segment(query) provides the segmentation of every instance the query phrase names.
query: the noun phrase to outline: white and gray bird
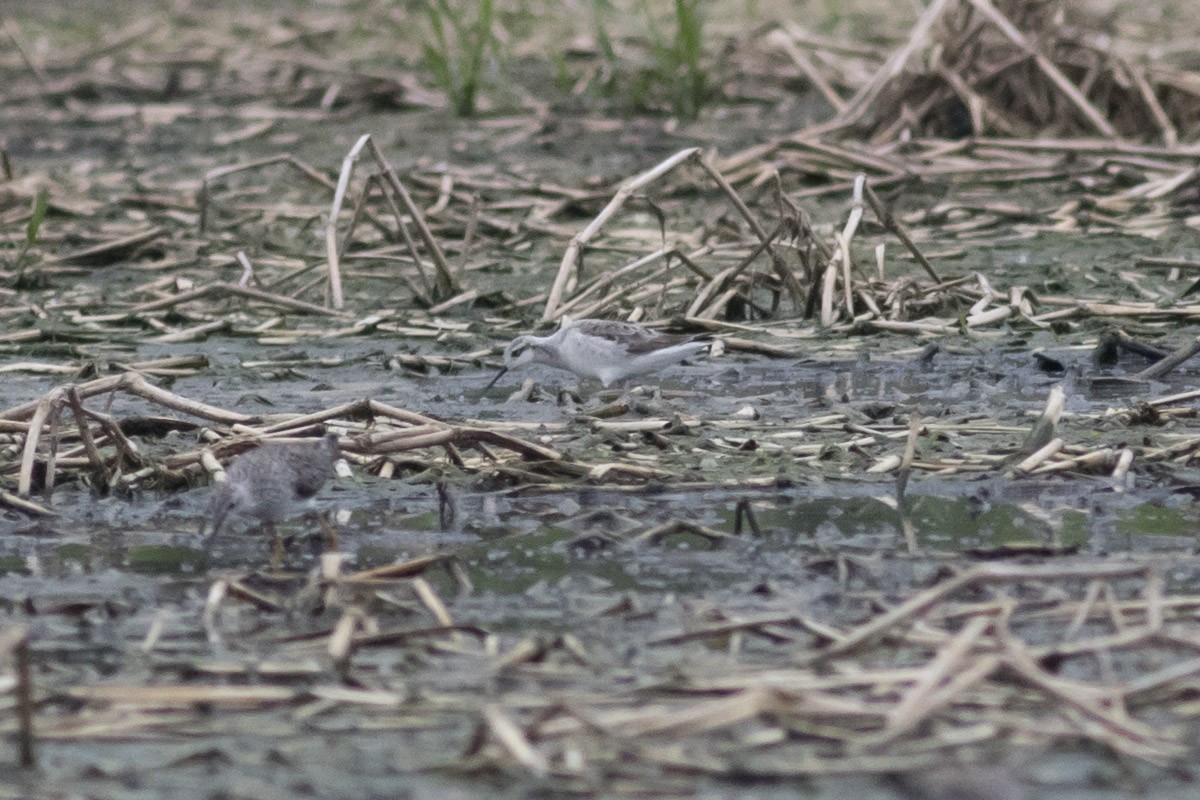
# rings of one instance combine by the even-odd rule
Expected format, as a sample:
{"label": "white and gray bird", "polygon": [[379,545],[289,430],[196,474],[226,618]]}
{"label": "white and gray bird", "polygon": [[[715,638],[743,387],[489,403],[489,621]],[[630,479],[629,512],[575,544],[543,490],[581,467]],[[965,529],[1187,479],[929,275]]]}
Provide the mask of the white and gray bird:
{"label": "white and gray bird", "polygon": [[710,349],[713,343],[711,335],[673,335],[650,330],[632,323],[594,319],[573,320],[564,318],[559,328],[548,336],[522,335],[513,340],[504,351],[504,366],[485,388],[490,388],[510,369],[533,363],[542,364],[569,371],[581,378],[597,378],[605,388],[614,382],[655,372]]}
{"label": "white and gray bird", "polygon": [[[327,480],[339,455],[338,436],[331,433],[321,439],[292,443],[267,443],[234,459],[226,472],[226,480],[215,487],[210,498],[206,520],[211,523],[212,530],[205,544],[207,551],[230,515],[237,514],[253,518],[274,535],[274,524],[294,514],[303,503],[315,497]],[[202,521],[201,535],[205,526]]]}

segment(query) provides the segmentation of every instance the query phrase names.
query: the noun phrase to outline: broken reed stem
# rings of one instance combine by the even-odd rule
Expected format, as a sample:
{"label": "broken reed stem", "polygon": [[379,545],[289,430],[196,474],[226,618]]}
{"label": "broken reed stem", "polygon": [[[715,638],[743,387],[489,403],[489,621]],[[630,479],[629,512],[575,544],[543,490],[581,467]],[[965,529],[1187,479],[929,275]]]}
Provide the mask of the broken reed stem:
{"label": "broken reed stem", "polygon": [[52,517],[56,515],[54,510],[47,507],[41,504],[28,499],[19,497],[11,492],[0,490],[0,504],[33,516],[42,517]]}
{"label": "broken reed stem", "polygon": [[349,663],[352,652],[354,635],[358,628],[363,616],[361,609],[350,607],[345,610],[330,634],[327,646],[327,652],[335,666],[340,670],[345,670]]}
{"label": "broken reed stem", "polygon": [[[576,310],[575,317],[580,318],[587,318],[598,314],[624,298],[631,303],[636,303],[639,296],[645,294],[648,285],[667,274],[670,269],[669,265],[660,267],[649,273],[625,284],[592,303]],[[664,287],[674,285],[683,285],[684,279],[678,278],[663,283]]]}
{"label": "broken reed stem", "polygon": [[55,389],[48,393],[37,403],[27,431],[19,471],[17,493],[19,497],[28,497],[31,492],[34,465],[36,460],[37,448],[43,426],[53,407],[61,398],[61,389]]}
{"label": "broken reed stem", "polygon": [[410,231],[403,212],[397,204],[395,193],[383,188],[381,192],[384,199],[392,213],[406,249],[416,269],[422,283],[423,295],[416,296],[418,301],[432,304],[437,295],[436,283],[431,283],[419,251]]}
{"label": "broken reed stem", "polygon": [[840,244],[835,251],[835,256],[826,263],[822,278],[820,309],[820,320],[823,327],[828,327],[836,321],[833,304],[833,300],[838,271],[838,259],[841,253]]}
{"label": "broken reed stem", "polygon": [[1041,449],[1054,439],[1065,405],[1065,389],[1061,384],[1053,387],[1047,396],[1047,400],[1042,414],[1032,427],[1025,441],[1019,449],[1017,454],[1025,454],[1032,453]]}
{"label": "broken reed stem", "polygon": [[367,400],[367,406],[371,413],[414,425],[434,423],[439,422],[432,418],[389,405],[377,400]]}
{"label": "broken reed stem", "polygon": [[830,658],[849,654],[874,641],[902,623],[921,615],[946,598],[966,587],[981,584],[1027,580],[1059,581],[1072,578],[1102,577],[1106,578],[1127,577],[1150,574],[1151,570],[1146,565],[1119,563],[1023,565],[994,563],[978,565],[913,596],[903,603],[865,623],[813,656],[819,658]]}
{"label": "broken reed stem", "polygon": [[1046,444],[1012,467],[1012,472],[1016,475],[1028,473],[1040,466],[1061,450],[1065,445],[1065,441],[1061,438],[1054,438]]}
{"label": "broken reed stem", "polygon": [[288,418],[282,421],[258,428],[255,432],[261,435],[281,434],[286,432],[321,424],[333,419],[357,419],[369,417],[371,413],[370,401],[359,400],[349,402],[318,412]]}
{"label": "broken reed stem", "polygon": [[67,387],[65,391],[67,400],[70,406],[76,423],[76,427],[93,472],[99,475],[106,475],[107,471],[105,463],[100,454],[91,431],[90,426],[86,420],[78,386],[74,385]]}
{"label": "broken reed stem", "polygon": [[444,627],[453,627],[455,623],[447,608],[431,584],[421,576],[412,578],[411,585],[414,594],[427,609],[438,624]]}
{"label": "broken reed stem", "polygon": [[1051,472],[1059,472],[1084,467],[1098,466],[1106,467],[1115,461],[1116,451],[1112,448],[1101,448],[1081,455],[1049,463],[1045,463],[1033,469],[1030,474],[1043,474]]}
{"label": "broken reed stem", "polygon": [[1123,58],[1118,58],[1127,75],[1131,77],[1144,104],[1150,112],[1153,119],[1161,134],[1163,144],[1168,147],[1173,147],[1177,145],[1179,140],[1178,130],[1165,111],[1148,79],[1146,70],[1138,67]]}
{"label": "broken reed stem", "polygon": [[1119,483],[1123,483],[1126,479],[1135,457],[1133,449],[1121,448],[1115,467],[1110,474],[1110,478],[1115,482]]}
{"label": "broken reed stem", "polygon": [[769,241],[765,230],[751,212],[741,197],[721,173],[710,162],[708,158],[702,157],[697,161],[701,167],[714,181],[754,232],[759,241],[769,245]]}
{"label": "broken reed stem", "polygon": [[783,30],[774,30],[768,37],[769,42],[782,50],[804,74],[812,84],[832,106],[836,114],[844,110],[846,103],[827,80],[812,61],[795,43],[794,36],[798,29],[794,22],[787,21],[782,24],[787,30],[786,34]]}
{"label": "broken reed stem", "polygon": [[341,279],[340,254],[337,238],[337,222],[353,172],[354,165],[360,157],[362,150],[370,139],[370,134],[362,134],[344,158],[335,191],[326,225],[326,251],[329,275],[331,303],[334,309],[340,310],[345,306]]}
{"label": "broken reed stem", "polygon": [[43,499],[47,506],[52,506],[52,496],[56,478],[56,469],[58,452],[60,441],[60,424],[64,402],[64,397],[61,392],[51,409],[49,426],[50,444],[46,462],[43,492]]}
{"label": "broken reed stem", "polygon": [[[842,300],[846,318],[854,319],[852,263],[850,246],[851,239],[844,233],[838,234],[839,250],[843,256],[840,260],[842,287]],[[856,205],[850,215],[856,229],[861,220],[862,208]]]}
{"label": "broken reed stem", "polygon": [[1164,358],[1134,375],[1134,380],[1154,380],[1164,376],[1195,356],[1200,353],[1200,336],[1182,345]]}
{"label": "broken reed stem", "polygon": [[972,6],[988,19],[1015,45],[1034,61],[1039,70],[1054,84],[1101,135],[1113,139],[1120,138],[1116,130],[1067,77],[1018,30],[1015,25],[994,6],[990,0],[969,0]]}
{"label": "broken reed stem", "polygon": [[289,309],[330,316],[345,316],[344,312],[333,309],[329,309],[319,305],[280,294],[269,292],[254,287],[235,284],[222,283],[213,285],[214,290],[221,291]]}
{"label": "broken reed stem", "polygon": [[455,557],[450,551],[417,557],[397,564],[390,564],[349,574],[344,579],[346,583],[358,582],[367,583],[405,578],[420,574],[432,566],[446,561]]}
{"label": "broken reed stem", "polygon": [[203,181],[206,186],[210,186],[215,181],[237,173],[256,170],[279,163],[286,163],[314,182],[330,191],[335,191],[335,184],[320,171],[290,153],[282,153],[248,162],[229,165],[214,168],[205,173]]}
{"label": "broken reed stem", "polygon": [[543,461],[561,461],[564,457],[558,451],[490,429],[465,426],[454,426],[433,420],[427,420],[410,428],[363,435],[355,441],[356,447],[375,456],[431,447],[444,447],[448,445],[461,445],[470,446],[480,442],[497,445],[532,460]]}
{"label": "broken reed stem", "polygon": [[417,447],[436,446],[450,441],[455,433],[452,427],[438,422],[403,429],[378,431],[364,434],[355,441],[364,451],[379,453],[397,452]]}
{"label": "broken reed stem", "polygon": [[[383,187],[381,177],[377,174],[370,174],[364,181],[363,187],[355,199],[355,203],[351,213],[351,218],[344,237],[337,245],[337,257],[339,265],[354,238],[355,233],[359,224],[366,212],[374,190],[378,188],[380,195],[386,196],[386,191]],[[283,280],[291,280],[295,275],[285,277]],[[326,244],[328,249],[328,237]]]}
{"label": "broken reed stem", "polygon": [[41,89],[45,90],[50,78],[42,67],[32,58],[21,34],[20,29],[13,19],[5,19],[3,25],[5,31],[12,42],[26,68],[34,78]]}
{"label": "broken reed stem", "polygon": [[130,442],[121,430],[119,424],[109,415],[84,409],[85,416],[97,422],[117,451],[118,457],[116,466],[119,471],[122,464],[134,466],[140,465],[141,461],[134,444]]}
{"label": "broken reed stem", "polygon": [[675,247],[665,247],[641,257],[619,269],[606,272],[599,276],[588,286],[558,308],[557,314],[561,316],[570,313],[572,309],[592,294],[608,286],[628,274],[656,260],[676,254]]}
{"label": "broken reed stem", "polygon": [[211,204],[211,185],[217,180],[237,173],[255,170],[279,163],[286,163],[309,179],[330,191],[335,191],[335,184],[319,171],[300,159],[289,153],[284,153],[244,163],[223,166],[214,168],[205,173],[196,197],[198,212],[198,227],[201,234],[206,233],[209,209]]}
{"label": "broken reed stem", "polygon": [[784,230],[785,223],[781,220],[769,234],[759,241],[749,254],[736,265],[713,276],[695,297],[685,314],[686,317],[701,316],[705,311],[710,299],[719,293],[723,288],[732,284]]}
{"label": "broken reed stem", "polygon": [[903,502],[911,473],[914,459],[917,441],[922,428],[922,415],[919,410],[912,410],[910,417],[910,422],[904,450],[901,458],[896,481],[896,492],[898,501]]}
{"label": "broken reed stem", "polygon": [[860,174],[855,180],[852,198],[852,207],[846,223],[842,231],[836,235],[836,245],[825,270],[821,300],[821,325],[828,328],[837,321],[838,313],[834,304],[835,289],[839,270],[842,277],[843,291],[843,302],[847,319],[853,319],[853,284],[851,272],[851,259],[850,246],[864,214],[863,191],[865,184],[865,177]]}
{"label": "broken reed stem", "polygon": [[237,285],[245,287],[252,280],[261,287],[261,283],[258,279],[253,266],[245,252],[239,249],[235,255],[236,261],[242,266],[243,271]]}
{"label": "broken reed stem", "polygon": [[1169,356],[1168,352],[1141,341],[1131,336],[1123,330],[1117,329],[1111,332],[1117,346],[1127,351],[1157,362]]}
{"label": "broken reed stem", "polygon": [[782,229],[782,220],[774,233],[768,234],[751,212],[741,197],[717,167],[707,158],[701,158],[699,163],[715,182],[755,233],[760,245],[752,259],[762,250],[766,250],[771,258],[771,263],[782,283],[791,296],[794,306],[798,309],[804,306],[804,291],[791,270],[787,269],[782,259],[777,258],[772,247],[772,243]]}
{"label": "broken reed stem", "polygon": [[478,194],[473,194],[468,212],[468,220],[462,243],[456,279],[460,278],[466,274],[472,250],[474,246],[476,233],[479,221],[481,202]]}
{"label": "broken reed stem", "polygon": [[563,295],[571,278],[575,276],[581,262],[583,249],[600,230],[610,218],[622,208],[632,194],[685,162],[697,159],[701,152],[699,147],[691,147],[678,152],[647,171],[623,182],[605,208],[580,232],[570,239],[546,302],[542,317],[543,323],[559,317]]}
{"label": "broken reed stem", "polygon": [[260,301],[283,308],[328,316],[345,317],[345,312],[327,308],[313,303],[252,287],[222,282],[216,282],[168,297],[136,305],[128,309],[128,313],[135,316],[174,307],[195,300],[225,294],[242,296],[251,299]]}
{"label": "broken reed stem", "polygon": [[[890,209],[885,206],[869,183],[865,183],[865,196],[879,222],[901,241],[933,281],[940,284],[942,280],[922,251],[918,248],[899,221],[895,218]],[[866,177],[859,175],[866,182]]]}
{"label": "broken reed stem", "polygon": [[198,401],[192,400],[152,385],[138,373],[125,373],[122,377],[123,388],[135,395],[154,403],[204,419],[230,424],[239,423],[249,423],[255,420],[255,417],[230,411]]}
{"label": "broken reed stem", "polygon": [[[870,745],[875,747],[892,740],[921,724],[936,708],[930,701],[942,684],[964,668],[964,662],[972,649],[976,646],[993,623],[992,615],[976,615],[943,645],[922,672],[921,676],[895,706],[887,712],[887,725],[880,735],[871,739]],[[988,672],[997,665],[998,661],[989,667]]]}
{"label": "broken reed stem", "polygon": [[518,725],[509,718],[499,706],[489,703],[483,707],[482,714],[486,727],[509,755],[536,777],[544,777],[551,771],[551,764],[530,742],[528,738]]}
{"label": "broken reed stem", "polygon": [[1046,671],[1032,656],[1027,645],[1012,634],[1007,625],[997,623],[996,636],[1001,645],[1006,663],[1017,675],[1042,691],[1080,712],[1083,716],[1095,721],[1115,735],[1105,740],[1122,752],[1150,760],[1162,759],[1166,754],[1164,750],[1181,751],[1179,744],[1172,746],[1158,738],[1155,729],[1125,714],[1121,688],[1095,686],[1053,675]]}
{"label": "broken reed stem", "polygon": [[443,300],[462,291],[453,274],[442,250],[427,224],[422,213],[396,172],[373,139],[367,138],[373,155],[389,185],[400,199],[417,229],[434,263],[435,269],[434,300]]}
{"label": "broken reed stem", "polygon": [[911,55],[924,45],[932,28],[942,16],[950,0],[936,0],[924,11],[910,33],[908,41],[891,55],[870,80],[861,87],[827,126],[821,126],[829,129],[843,128],[856,124],[866,112],[890,80],[902,72]]}

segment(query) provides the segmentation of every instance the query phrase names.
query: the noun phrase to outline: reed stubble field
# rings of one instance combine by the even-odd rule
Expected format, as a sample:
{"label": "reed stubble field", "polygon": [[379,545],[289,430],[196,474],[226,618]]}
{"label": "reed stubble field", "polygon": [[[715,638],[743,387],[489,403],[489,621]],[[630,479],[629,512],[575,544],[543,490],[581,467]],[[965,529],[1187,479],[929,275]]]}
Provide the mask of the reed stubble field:
{"label": "reed stubble field", "polygon": [[[0,63],[0,300],[0,518],[4,649],[0,723],[13,741],[0,791],[13,796],[631,796],[1180,797],[1192,790],[1200,627],[1196,542],[1196,373],[1200,206],[1200,74],[1188,6],[937,0],[919,8],[858,4],[680,3],[478,6],[320,2],[212,7],[178,3],[6,7]],[[268,440],[318,437],[338,433],[343,463],[320,503],[336,514],[336,547],[298,518],[281,563],[246,525],[225,535],[207,561],[196,533],[209,490],[233,457]],[[506,342],[569,314],[718,337],[725,352],[612,391],[546,368],[511,374],[488,390]]]}

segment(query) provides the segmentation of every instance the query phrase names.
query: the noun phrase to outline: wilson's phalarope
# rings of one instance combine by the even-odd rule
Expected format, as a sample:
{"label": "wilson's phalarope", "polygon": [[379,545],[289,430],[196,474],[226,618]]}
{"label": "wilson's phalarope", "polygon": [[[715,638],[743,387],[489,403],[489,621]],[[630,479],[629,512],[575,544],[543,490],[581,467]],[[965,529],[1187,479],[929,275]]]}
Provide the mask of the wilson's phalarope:
{"label": "wilson's phalarope", "polygon": [[606,387],[617,381],[654,372],[709,349],[712,344],[711,335],[672,335],[650,330],[635,324],[597,319],[572,320],[565,318],[557,331],[548,336],[522,335],[513,340],[504,351],[504,366],[485,388],[490,388],[510,369],[532,363],[538,363],[570,371],[582,378],[596,378]]}
{"label": "wilson's phalarope", "polygon": [[[225,481],[215,486],[209,502],[207,519],[211,521],[212,531],[204,546],[207,551],[230,514],[237,513],[257,519],[274,536],[274,524],[292,515],[302,503],[314,497],[324,485],[339,455],[338,436],[332,433],[319,440],[296,443],[269,443],[237,457],[228,468]],[[202,521],[200,534],[205,526]]]}

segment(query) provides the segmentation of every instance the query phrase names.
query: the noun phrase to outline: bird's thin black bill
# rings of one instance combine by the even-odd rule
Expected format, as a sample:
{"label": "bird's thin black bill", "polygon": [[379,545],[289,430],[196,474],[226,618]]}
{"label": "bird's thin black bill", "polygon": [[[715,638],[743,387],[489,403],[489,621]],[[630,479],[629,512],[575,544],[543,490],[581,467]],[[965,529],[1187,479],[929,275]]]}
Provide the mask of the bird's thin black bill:
{"label": "bird's thin black bill", "polygon": [[506,367],[502,367],[492,379],[485,387],[485,391],[490,390],[498,381],[509,369]]}

